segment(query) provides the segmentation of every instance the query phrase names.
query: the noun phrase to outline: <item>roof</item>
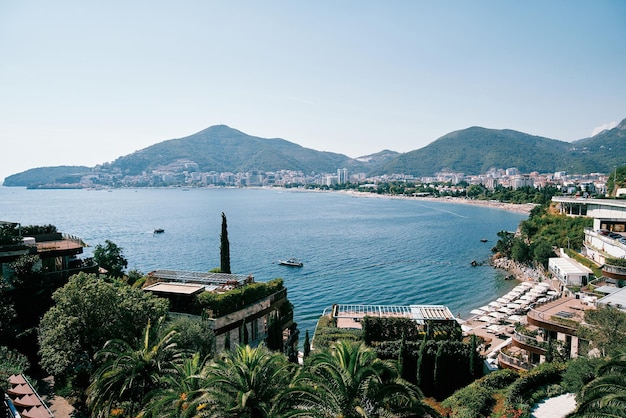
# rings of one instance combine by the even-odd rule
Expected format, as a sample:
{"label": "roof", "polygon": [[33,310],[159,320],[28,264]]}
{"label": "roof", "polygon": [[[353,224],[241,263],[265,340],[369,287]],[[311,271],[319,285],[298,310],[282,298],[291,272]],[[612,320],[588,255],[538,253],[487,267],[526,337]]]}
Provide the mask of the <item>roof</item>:
{"label": "roof", "polygon": [[549,263],[553,264],[566,274],[579,274],[581,273],[588,274],[592,273],[592,270],[585,266],[572,259],[568,258],[558,257],[549,258]]}
{"label": "roof", "polygon": [[148,276],[153,278],[171,282],[186,283],[193,283],[206,285],[227,286],[235,285],[240,286],[253,281],[253,276],[249,275],[242,275],[221,273],[199,272],[172,270],[156,270],[149,273]]}
{"label": "roof", "polygon": [[360,319],[366,316],[375,317],[401,317],[411,319],[422,325],[429,321],[451,321],[455,320],[454,316],[447,306],[437,305],[410,305],[406,306],[394,305],[334,305],[333,315],[337,320],[337,326],[340,328],[360,328]]}
{"label": "roof", "polygon": [[159,293],[164,293],[184,295],[191,295],[205,291],[205,286],[198,284],[169,283],[160,282],[144,288],[143,290],[148,291]]}
{"label": "roof", "polygon": [[598,300],[597,304],[609,305],[609,304],[623,310],[626,310],[626,288],[622,288]]}

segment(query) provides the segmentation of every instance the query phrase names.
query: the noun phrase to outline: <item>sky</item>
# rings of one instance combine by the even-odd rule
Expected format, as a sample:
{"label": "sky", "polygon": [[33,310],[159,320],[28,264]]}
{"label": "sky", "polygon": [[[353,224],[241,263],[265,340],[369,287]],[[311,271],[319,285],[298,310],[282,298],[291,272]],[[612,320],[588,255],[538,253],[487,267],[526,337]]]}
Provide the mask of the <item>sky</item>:
{"label": "sky", "polygon": [[475,126],[497,129],[510,129],[564,141],[586,138],[626,118],[626,1],[535,0],[523,1],[416,1],[320,0],[312,1],[114,0],[100,1],[0,0],[0,179],[36,167],[64,165],[96,166],[168,139],[185,137],[213,125],[224,124],[253,136],[285,139],[308,148],[359,157],[388,149],[403,153],[423,147],[449,132]]}

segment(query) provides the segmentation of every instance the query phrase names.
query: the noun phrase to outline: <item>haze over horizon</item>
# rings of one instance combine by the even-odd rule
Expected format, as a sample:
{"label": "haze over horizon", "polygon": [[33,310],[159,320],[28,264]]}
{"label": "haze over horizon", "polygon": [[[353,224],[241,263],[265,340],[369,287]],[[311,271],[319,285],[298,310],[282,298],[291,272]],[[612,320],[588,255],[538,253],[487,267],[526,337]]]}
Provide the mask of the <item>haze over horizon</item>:
{"label": "haze over horizon", "polygon": [[282,1],[252,2],[189,1],[175,4],[143,1],[88,3],[72,0],[61,3],[28,0],[12,2],[0,1],[0,138],[3,146],[0,179],[34,167],[101,164],[165,140],[184,137],[220,123],[253,136],[285,139],[305,147],[357,157],[389,149],[403,153],[424,147],[449,132],[474,126],[514,130],[564,141],[580,140],[612,127],[626,117],[626,2],[615,0],[588,2],[567,1],[504,3],[496,1],[394,2],[355,1],[302,3]]}

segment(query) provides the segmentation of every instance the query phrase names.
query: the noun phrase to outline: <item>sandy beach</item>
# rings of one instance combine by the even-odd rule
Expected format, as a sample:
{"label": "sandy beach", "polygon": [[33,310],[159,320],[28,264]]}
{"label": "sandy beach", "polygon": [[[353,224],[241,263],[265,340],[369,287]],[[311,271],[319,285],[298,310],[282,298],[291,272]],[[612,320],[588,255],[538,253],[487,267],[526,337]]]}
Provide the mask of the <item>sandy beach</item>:
{"label": "sandy beach", "polygon": [[537,206],[537,204],[531,203],[517,204],[513,203],[509,203],[491,200],[479,200],[455,197],[443,197],[439,198],[435,197],[417,197],[409,196],[389,195],[355,191],[353,190],[340,190],[339,193],[344,193],[355,197],[374,198],[401,199],[423,201],[429,201],[446,203],[472,205],[494,208],[520,213],[529,214],[533,208]]}

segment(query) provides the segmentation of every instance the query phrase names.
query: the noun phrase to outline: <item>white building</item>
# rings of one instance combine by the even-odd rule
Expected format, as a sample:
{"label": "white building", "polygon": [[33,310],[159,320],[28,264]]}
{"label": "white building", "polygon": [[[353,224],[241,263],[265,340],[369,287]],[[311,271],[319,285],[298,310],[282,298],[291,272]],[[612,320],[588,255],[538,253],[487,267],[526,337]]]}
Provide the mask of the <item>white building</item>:
{"label": "white building", "polygon": [[548,270],[555,275],[563,285],[568,286],[574,285],[577,286],[582,286],[587,284],[590,275],[593,273],[592,270],[584,266],[572,259],[567,258],[553,257],[555,258],[549,258]]}

